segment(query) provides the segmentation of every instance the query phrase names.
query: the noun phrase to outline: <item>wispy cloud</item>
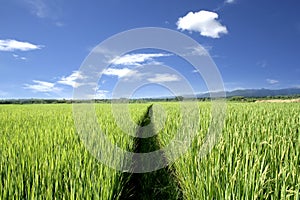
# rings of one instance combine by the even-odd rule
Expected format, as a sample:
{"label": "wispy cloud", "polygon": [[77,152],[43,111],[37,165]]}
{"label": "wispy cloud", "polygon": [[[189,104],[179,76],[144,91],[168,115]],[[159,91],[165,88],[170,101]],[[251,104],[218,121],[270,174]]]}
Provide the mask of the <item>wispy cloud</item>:
{"label": "wispy cloud", "polygon": [[153,83],[157,83],[170,82],[179,81],[180,79],[181,78],[174,74],[170,74],[164,73],[166,74],[154,74],[154,77],[151,77],[147,79],[149,82]]}
{"label": "wispy cloud", "polygon": [[13,54],[13,57],[18,60],[27,60],[27,58],[23,56],[20,56],[16,54]]}
{"label": "wispy cloud", "polygon": [[133,70],[128,68],[123,68],[119,69],[115,68],[108,68],[103,71],[104,76],[105,75],[112,76],[117,76],[119,78],[129,77],[136,76],[140,76],[139,72],[137,70]]}
{"label": "wispy cloud", "polygon": [[145,68],[142,68],[138,67],[134,69],[124,68],[109,68],[104,70],[103,74],[106,75],[111,76],[115,76],[124,81],[130,81],[141,80],[141,79],[149,81],[151,83],[159,83],[168,82],[179,81],[180,77],[174,74],[166,73],[158,73],[157,70],[145,70]]}
{"label": "wispy cloud", "polygon": [[85,78],[85,77],[81,75],[79,71],[74,71],[72,74],[66,77],[63,77],[58,80],[59,81],[54,82],[50,82],[37,80],[32,80],[33,84],[24,84],[24,88],[27,89],[28,89],[34,92],[51,93],[56,93],[60,92],[64,89],[62,86],[62,85],[66,85],[71,86],[74,88],[76,88],[81,85],[80,80],[86,79]]}
{"label": "wispy cloud", "polygon": [[80,80],[82,80],[86,78],[86,77],[82,75],[79,71],[72,71],[74,72],[70,75],[65,77],[65,76],[60,79],[57,83],[65,85],[72,86],[74,88],[76,88],[80,86],[81,85]]}
{"label": "wispy cloud", "polygon": [[62,9],[61,2],[59,1],[38,0],[24,0],[24,2],[29,8],[31,13],[39,18],[49,18],[55,20],[57,20],[62,11],[60,10]]}
{"label": "wispy cloud", "polygon": [[109,92],[108,90],[102,90],[98,89],[95,94],[94,97],[96,99],[105,99],[109,97],[107,96]]}
{"label": "wispy cloud", "polygon": [[24,84],[24,88],[27,89],[29,89],[35,92],[47,92],[45,93],[52,92],[58,92],[62,90],[61,88],[55,86],[55,83],[48,82],[44,81],[34,80],[33,81],[34,84]]}
{"label": "wispy cloud", "polygon": [[202,46],[204,45],[200,46],[188,47],[187,49],[189,53],[185,55],[203,56],[205,56],[209,55],[209,51],[211,51],[213,47],[211,46]]}
{"label": "wispy cloud", "polygon": [[225,3],[230,4],[235,3],[236,0],[225,0]]}
{"label": "wispy cloud", "polygon": [[193,13],[194,12],[189,12],[188,14],[184,16],[179,18],[177,22],[177,29],[182,30],[193,31],[198,32],[203,36],[214,38],[220,38],[221,33],[222,34],[227,34],[228,32],[226,26],[223,26],[218,20],[217,22],[218,17],[219,17],[217,13],[209,11],[201,10],[201,11]]}
{"label": "wispy cloud", "polygon": [[274,79],[266,79],[266,81],[270,84],[274,84],[279,83],[279,81]]}
{"label": "wispy cloud", "polygon": [[43,18],[47,16],[48,12],[48,8],[45,2],[46,1],[40,0],[25,0],[25,4],[26,3],[29,5],[31,13],[35,15],[40,18]]}
{"label": "wispy cloud", "polygon": [[258,66],[263,68],[267,67],[268,63],[266,60],[260,60],[262,61],[258,61],[257,64]]}
{"label": "wispy cloud", "polygon": [[44,46],[40,45],[36,45],[28,42],[24,42],[10,39],[5,39],[7,40],[0,40],[0,51],[18,51],[16,50],[23,51],[27,51],[40,49]]}
{"label": "wispy cloud", "polygon": [[126,65],[135,66],[139,66],[146,63],[150,63],[154,61],[154,58],[170,56],[172,54],[158,53],[150,53],[146,54],[147,53],[143,54],[127,54],[123,56],[115,58],[109,62],[116,65]]}
{"label": "wispy cloud", "polygon": [[31,14],[39,18],[44,19],[49,19],[53,21],[55,26],[60,27],[64,26],[64,24],[60,19],[63,12],[62,9],[62,1],[58,0],[51,1],[47,0],[24,0],[22,1],[21,1],[29,10]]}
{"label": "wispy cloud", "polygon": [[55,22],[54,24],[58,27],[63,27],[64,25],[64,23],[60,22]]}

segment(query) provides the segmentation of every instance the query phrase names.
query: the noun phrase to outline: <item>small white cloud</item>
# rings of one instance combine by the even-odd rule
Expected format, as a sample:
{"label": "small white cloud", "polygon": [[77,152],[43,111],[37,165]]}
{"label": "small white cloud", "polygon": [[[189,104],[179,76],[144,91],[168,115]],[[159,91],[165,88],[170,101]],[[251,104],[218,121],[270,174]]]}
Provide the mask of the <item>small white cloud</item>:
{"label": "small white cloud", "polygon": [[235,0],[225,0],[225,4],[226,3],[230,4],[235,2]]}
{"label": "small white cloud", "polygon": [[62,77],[58,82],[57,80],[57,83],[65,85],[72,86],[74,88],[76,88],[80,86],[81,85],[79,81],[85,79],[86,77],[82,75],[79,71],[72,71],[74,72],[70,75],[66,77]]}
{"label": "small white cloud", "polygon": [[96,99],[106,99],[107,98],[107,94],[110,92],[106,90],[102,90],[98,89],[95,94],[94,97]]}
{"label": "small white cloud", "polygon": [[35,92],[57,92],[61,91],[61,88],[55,87],[55,83],[47,82],[43,81],[33,80],[33,83],[35,84],[24,84],[24,88],[27,89],[29,89]]}
{"label": "small white cloud", "polygon": [[16,50],[23,51],[27,51],[40,49],[44,46],[41,45],[38,45],[32,44],[28,42],[24,42],[10,39],[5,39],[7,40],[0,40],[0,51],[18,51]]}
{"label": "small white cloud", "polygon": [[206,56],[209,55],[209,51],[211,51],[212,47],[213,46],[194,46],[196,47],[191,47],[187,48],[189,52],[188,55],[202,56]]}
{"label": "small white cloud", "polygon": [[158,53],[151,53],[147,54],[127,54],[123,56],[115,58],[109,62],[112,63],[116,65],[124,65],[139,66],[143,63],[147,62],[154,61],[153,58],[161,57],[170,56],[170,54]]}
{"label": "small white cloud", "polygon": [[165,73],[166,74],[155,74],[155,76],[153,77],[148,78],[147,80],[152,83],[159,83],[168,82],[179,81],[180,79],[177,75],[173,74],[169,74]]}
{"label": "small white cloud", "polygon": [[184,30],[199,32],[201,34],[200,35],[213,38],[219,38],[221,34],[227,34],[228,32],[226,26],[223,26],[218,20],[217,22],[218,17],[218,13],[202,10],[201,11],[193,13],[194,12],[189,12],[186,16],[182,17],[179,18],[177,22],[177,29]]}
{"label": "small white cloud", "polygon": [[138,71],[127,68],[115,69],[117,68],[108,68],[103,71],[104,76],[105,75],[112,76],[118,76],[116,77],[121,78],[133,76],[137,76],[139,75]]}
{"label": "small white cloud", "polygon": [[27,58],[22,56],[16,55],[18,54],[13,54],[13,57],[18,60],[27,60]]}
{"label": "small white cloud", "polygon": [[270,79],[266,79],[266,81],[270,84],[275,84],[280,82],[278,80]]}
{"label": "small white cloud", "polygon": [[111,93],[107,90],[103,90],[97,89],[96,90],[95,94],[90,94],[85,96],[86,99],[108,99],[109,97],[109,93]]}

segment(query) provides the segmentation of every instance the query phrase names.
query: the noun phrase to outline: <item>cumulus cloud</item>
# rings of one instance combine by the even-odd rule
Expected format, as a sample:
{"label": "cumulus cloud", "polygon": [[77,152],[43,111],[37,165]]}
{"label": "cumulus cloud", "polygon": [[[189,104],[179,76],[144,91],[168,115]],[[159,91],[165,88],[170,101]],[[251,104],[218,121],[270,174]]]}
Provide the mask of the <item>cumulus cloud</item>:
{"label": "cumulus cloud", "polygon": [[58,82],[57,80],[57,83],[65,85],[72,86],[74,88],[76,88],[80,86],[81,84],[80,85],[80,80],[81,80],[85,79],[85,75],[84,77],[79,71],[72,71],[74,72],[70,75],[66,77],[62,77]]}
{"label": "cumulus cloud", "polygon": [[154,77],[151,77],[147,79],[149,82],[154,83],[159,83],[168,82],[179,81],[180,79],[177,75],[173,74],[169,74],[165,73],[166,74],[155,74]]}
{"label": "cumulus cloud", "polygon": [[0,40],[0,51],[15,51],[19,50],[20,51],[27,51],[40,49],[44,46],[40,45],[36,45],[28,42],[24,42],[10,39],[5,39],[7,40]]}
{"label": "cumulus cloud", "polygon": [[266,81],[270,84],[275,84],[280,82],[278,80],[270,79],[266,79]]}
{"label": "cumulus cloud", "polygon": [[177,29],[182,30],[193,31],[198,32],[203,36],[214,38],[220,38],[221,33],[222,34],[227,34],[228,32],[226,26],[223,26],[218,20],[217,22],[218,17],[218,13],[202,10],[201,11],[193,13],[194,12],[189,12],[186,16],[180,17],[177,22]]}
{"label": "cumulus cloud", "polygon": [[153,58],[161,57],[170,56],[170,54],[160,53],[150,53],[146,54],[127,54],[123,56],[115,58],[109,62],[112,63],[116,65],[125,65],[138,66],[142,65],[142,63],[148,62],[152,62],[153,60]]}
{"label": "cumulus cloud", "polygon": [[34,84],[24,84],[24,88],[27,89],[29,89],[35,92],[57,92],[61,91],[61,88],[55,86],[55,83],[48,82],[44,81],[34,80],[33,81]]}

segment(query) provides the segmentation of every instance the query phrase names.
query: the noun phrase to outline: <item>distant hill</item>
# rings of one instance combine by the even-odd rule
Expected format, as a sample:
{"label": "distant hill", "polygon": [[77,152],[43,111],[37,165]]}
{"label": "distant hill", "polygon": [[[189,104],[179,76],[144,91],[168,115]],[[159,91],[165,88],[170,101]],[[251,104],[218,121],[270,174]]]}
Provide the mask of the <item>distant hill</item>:
{"label": "distant hill", "polygon": [[[227,91],[226,93],[226,97],[240,96],[247,97],[268,97],[281,96],[285,96],[300,95],[300,88],[295,88],[277,89],[267,89],[261,88],[263,89],[244,89],[231,91]],[[198,94],[197,97],[200,98],[205,98],[210,97],[210,93],[205,93],[203,94]]]}

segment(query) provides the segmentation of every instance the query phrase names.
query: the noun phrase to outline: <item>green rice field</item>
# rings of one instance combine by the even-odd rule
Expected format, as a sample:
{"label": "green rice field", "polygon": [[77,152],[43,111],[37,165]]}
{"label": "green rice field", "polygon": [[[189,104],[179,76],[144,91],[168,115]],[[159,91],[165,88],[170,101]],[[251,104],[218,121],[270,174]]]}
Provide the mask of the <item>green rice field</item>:
{"label": "green rice field", "polygon": [[[141,199],[275,199],[300,199],[300,103],[227,103],[225,122],[220,138],[209,154],[200,157],[199,152],[209,128],[211,117],[211,104],[207,102],[198,102],[200,119],[196,126],[197,134],[186,154],[177,159],[172,165],[158,171],[141,174],[125,173],[106,166],[97,160],[87,149],[77,133],[74,123],[72,105],[66,104],[0,105],[0,199]],[[105,134],[114,144],[127,151],[136,152],[145,150],[150,151],[164,147],[172,140],[179,127],[182,118],[179,107],[179,102],[154,102],[156,103],[129,104],[130,115],[135,124],[143,126],[151,120],[147,114],[149,108],[153,106],[153,116],[162,114],[156,112],[155,106],[161,107],[157,112],[164,110],[165,122],[160,125],[158,120],[152,119],[155,130],[156,125],[162,127],[154,137],[138,141],[135,137],[129,135],[117,125],[111,109],[111,104],[96,104],[95,108],[99,125]],[[137,127],[132,127],[132,132],[136,131]],[[166,160],[170,155],[166,154]]]}

